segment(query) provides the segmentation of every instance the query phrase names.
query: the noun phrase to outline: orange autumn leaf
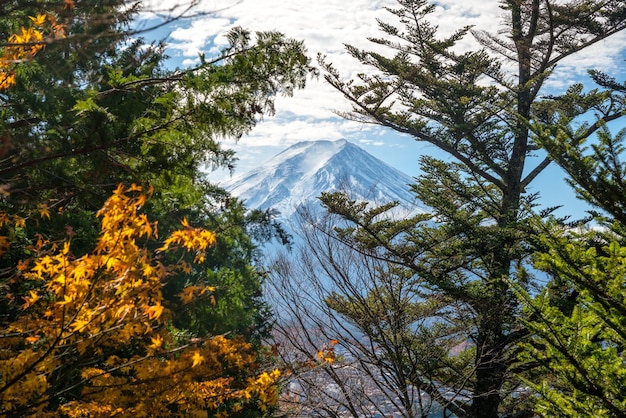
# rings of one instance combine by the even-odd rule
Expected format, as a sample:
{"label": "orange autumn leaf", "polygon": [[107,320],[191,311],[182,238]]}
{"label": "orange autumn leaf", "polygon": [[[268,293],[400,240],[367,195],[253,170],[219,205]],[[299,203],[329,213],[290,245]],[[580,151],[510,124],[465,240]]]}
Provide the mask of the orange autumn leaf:
{"label": "orange autumn leaf", "polygon": [[205,358],[197,351],[193,353],[192,360],[192,367],[195,367],[199,365],[205,361]]}
{"label": "orange autumn leaf", "polygon": [[317,354],[318,359],[319,359],[323,362],[331,364],[335,362],[336,360],[335,346],[338,344],[338,340],[334,339],[331,339],[328,345],[320,350]]}
{"label": "orange autumn leaf", "polygon": [[19,271],[23,271],[21,272],[28,270],[29,266],[29,264],[28,260],[19,260],[18,262],[17,269]]}
{"label": "orange autumn leaf", "polygon": [[30,292],[29,290],[29,296],[24,296],[23,299],[25,302],[22,306],[23,310],[27,309],[39,300],[39,296],[36,292],[31,290]]}
{"label": "orange autumn leaf", "polygon": [[162,337],[158,334],[154,337],[151,337],[151,343],[148,347],[152,349],[158,349],[162,346],[163,342],[163,341]]}
{"label": "orange autumn leaf", "polygon": [[145,310],[146,315],[151,319],[158,319],[161,315],[163,312],[163,307],[159,302],[158,304],[151,306],[146,307]]}
{"label": "orange autumn leaf", "polygon": [[189,286],[185,288],[184,288],[182,292],[179,295],[179,297],[183,303],[183,304],[187,304],[191,302],[194,298],[195,294],[194,292],[195,290],[195,286]]}
{"label": "orange autumn leaf", "polygon": [[[223,336],[204,339],[188,337],[186,341],[171,328],[162,299],[163,280],[171,271],[180,271],[178,264],[165,265],[155,259],[163,256],[138,243],[152,242],[153,249],[155,237],[145,232],[148,225],[155,225],[139,212],[145,201],[141,189],[128,190],[121,185],[98,213],[101,223],[101,232],[93,251],[76,257],[69,241],[51,245],[39,236],[40,243],[30,248],[39,255],[21,262],[19,271],[14,280],[38,286],[23,297],[26,306],[17,321],[5,324],[7,330],[17,336],[4,344],[0,370],[12,370],[16,378],[0,390],[0,415],[19,415],[17,411],[32,411],[25,415],[38,416],[37,406],[60,401],[52,398],[59,388],[51,388],[47,382],[59,371],[73,377],[69,381],[81,395],[58,403],[54,414],[71,417],[123,415],[170,416],[173,407],[184,417],[191,411],[206,411],[213,415],[235,404],[266,409],[277,402],[275,381],[260,373],[255,349],[247,342],[230,340]],[[212,286],[189,286],[182,295],[190,299],[208,294],[209,304],[214,302]],[[221,375],[223,369],[251,378],[237,381]],[[193,228],[185,219],[182,232],[202,235],[202,230]],[[7,223],[15,222],[14,218],[8,217]],[[194,243],[190,251],[197,251]]]}

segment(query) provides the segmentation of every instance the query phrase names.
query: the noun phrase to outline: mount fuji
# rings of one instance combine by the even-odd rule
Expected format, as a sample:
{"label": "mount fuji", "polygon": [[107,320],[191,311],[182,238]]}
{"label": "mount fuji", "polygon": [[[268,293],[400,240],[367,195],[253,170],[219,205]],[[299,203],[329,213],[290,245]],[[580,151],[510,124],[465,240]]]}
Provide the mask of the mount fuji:
{"label": "mount fuji", "polygon": [[259,209],[273,208],[280,212],[280,219],[286,220],[292,216],[301,205],[317,202],[317,198],[322,192],[347,191],[352,199],[363,200],[378,203],[386,203],[392,201],[398,201],[403,209],[422,212],[409,189],[409,184],[414,183],[413,178],[379,160],[356,145],[346,140],[330,141],[322,140],[296,143],[252,170],[228,181],[223,186],[234,195],[245,201],[248,207]]}

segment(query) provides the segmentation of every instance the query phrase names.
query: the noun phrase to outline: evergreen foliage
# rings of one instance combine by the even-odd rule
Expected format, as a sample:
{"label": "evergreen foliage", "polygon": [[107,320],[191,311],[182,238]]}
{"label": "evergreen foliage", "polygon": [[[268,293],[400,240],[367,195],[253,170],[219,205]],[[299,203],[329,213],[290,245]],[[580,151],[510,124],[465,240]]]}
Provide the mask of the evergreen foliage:
{"label": "evergreen foliage", "polygon": [[565,138],[546,144],[555,161],[567,170],[580,196],[601,212],[595,214],[594,223],[575,227],[554,221],[544,226],[542,234],[537,238],[540,250],[535,263],[553,277],[549,287],[534,298],[522,291],[529,319],[527,326],[534,336],[525,346],[524,357],[541,365],[548,377],[541,382],[527,382],[541,395],[536,410],[540,415],[550,417],[621,417],[626,416],[626,376],[623,357],[626,344],[626,321],[625,288],[626,244],[624,240],[625,227],[623,213],[626,202],[624,196],[625,172],[622,160],[626,130],[613,135],[605,127],[588,149],[580,144],[572,146]]}
{"label": "evergreen foliage", "polygon": [[[558,63],[626,28],[626,15],[623,1],[577,1],[513,0],[500,2],[504,18],[497,34],[467,26],[443,38],[428,20],[435,6],[423,0],[398,0],[399,8],[389,10],[399,25],[379,22],[384,37],[369,39],[393,54],[389,56],[348,46],[348,51],[360,62],[370,67],[374,74],[360,74],[356,80],[345,80],[322,56],[325,78],[353,104],[353,111],[343,115],[354,120],[382,125],[438,147],[456,161],[447,163],[428,156],[421,161],[422,174],[413,188],[417,197],[433,211],[430,221],[420,217],[391,221],[384,216],[388,207],[373,208],[339,193],[324,194],[321,199],[328,209],[354,224],[335,233],[337,238],[366,255],[371,253],[411,270],[423,280],[432,297],[453,301],[464,309],[453,322],[448,322],[450,336],[457,337],[462,326],[464,338],[471,343],[475,359],[452,381],[445,375],[431,379],[440,384],[426,391],[433,397],[442,392],[450,395],[445,406],[458,417],[496,417],[508,414],[532,414],[530,402],[516,376],[534,365],[518,363],[518,344],[529,335],[514,288],[528,289],[531,279],[525,267],[530,252],[532,208],[534,197],[527,189],[552,160],[540,151],[541,145],[560,140],[575,147],[600,132],[605,123],[623,117],[626,107],[623,90],[606,75],[594,74],[599,88],[585,92],[580,85],[571,86],[561,96],[543,96]],[[458,42],[471,33],[483,48],[459,53]],[[450,356],[444,353],[431,361],[440,363],[443,372]],[[341,312],[358,324],[359,312]],[[417,380],[411,384],[424,388],[423,382]]]}
{"label": "evergreen foliage", "polygon": [[[251,129],[262,116],[273,112],[275,95],[289,95],[303,86],[311,70],[302,44],[273,31],[253,34],[239,27],[228,33],[229,46],[214,57],[201,56],[195,68],[166,69],[165,43],[147,43],[133,27],[142,3],[119,0],[69,0],[61,1],[0,1],[0,38],[5,39],[0,56],[0,72],[3,82],[0,94],[0,212],[10,220],[2,223],[2,253],[0,257],[0,298],[3,329],[24,316],[23,300],[34,292],[45,292],[46,283],[22,280],[21,266],[40,255],[32,250],[40,242],[56,244],[71,240],[71,257],[78,258],[91,254],[101,231],[96,215],[120,183],[155,190],[142,208],[150,219],[159,219],[158,232],[163,237],[180,229],[180,220],[213,231],[216,240],[199,260],[192,254],[174,254],[159,250],[159,245],[140,235],[135,239],[163,264],[180,266],[161,278],[159,293],[164,308],[170,312],[163,324],[177,337],[167,341],[168,349],[225,334],[238,341],[233,347],[245,347],[246,359],[259,359],[261,337],[267,333],[271,318],[261,295],[262,275],[255,266],[259,255],[258,243],[274,238],[286,239],[270,212],[248,211],[240,202],[209,182],[206,172],[211,168],[231,166],[235,159],[231,151],[220,148],[220,139],[228,137],[238,138]],[[75,369],[62,371],[77,385],[56,399],[57,387],[42,394],[40,404],[20,404],[23,413],[37,413],[73,401],[80,402],[81,390],[92,378],[79,379],[82,363],[66,363]],[[259,366],[258,362],[232,368],[225,377],[243,382]],[[259,408],[247,406],[251,415],[264,413]]]}

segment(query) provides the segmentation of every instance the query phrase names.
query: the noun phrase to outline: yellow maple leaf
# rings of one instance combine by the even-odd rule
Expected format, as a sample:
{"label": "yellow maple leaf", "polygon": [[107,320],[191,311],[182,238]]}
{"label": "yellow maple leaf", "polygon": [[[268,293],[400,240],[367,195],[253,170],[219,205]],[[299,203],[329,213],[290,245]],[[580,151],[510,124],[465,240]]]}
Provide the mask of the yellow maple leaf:
{"label": "yellow maple leaf", "polygon": [[47,205],[43,204],[39,206],[39,213],[42,218],[46,218],[50,219],[50,213],[48,208]]}
{"label": "yellow maple leaf", "polygon": [[200,293],[200,295],[202,295],[208,291],[208,292],[212,292],[215,291],[215,287],[213,286],[205,286]]}
{"label": "yellow maple leaf", "polygon": [[149,319],[158,319],[161,315],[163,311],[163,306],[159,303],[155,304],[157,305],[150,306],[145,309],[145,312]]}
{"label": "yellow maple leaf", "polygon": [[203,356],[198,352],[200,351],[195,351],[192,357],[192,367],[194,367],[200,364],[205,360]]}
{"label": "yellow maple leaf", "polygon": [[331,342],[330,347],[326,347],[319,351],[318,350],[317,357],[322,361],[331,364],[335,362],[336,356],[334,349],[335,341],[337,340],[331,340]]}
{"label": "yellow maple leaf", "polygon": [[15,218],[15,226],[19,228],[25,228],[26,224],[26,220],[24,218],[17,216]]}
{"label": "yellow maple leaf", "polygon": [[69,295],[64,295],[64,300],[62,301],[58,301],[57,304],[63,306],[69,304],[73,302],[73,297]]}
{"label": "yellow maple leaf", "polygon": [[158,334],[153,338],[152,336],[151,339],[152,344],[147,347],[157,350],[155,349],[157,349],[161,347],[163,342],[162,337]]}
{"label": "yellow maple leaf", "polygon": [[23,309],[26,309],[35,303],[39,298],[38,294],[34,291],[30,290],[29,293],[30,296],[25,296],[21,298],[23,298],[25,302],[22,306]]}
{"label": "yellow maple leaf", "polygon": [[36,26],[40,26],[44,25],[45,22],[47,17],[45,14],[40,14],[36,16],[37,17],[29,16],[29,17],[33,22]]}
{"label": "yellow maple leaf", "polygon": [[143,275],[147,277],[151,276],[156,272],[156,268],[153,266],[149,264],[145,264],[143,267]]}
{"label": "yellow maple leaf", "polygon": [[8,71],[10,72],[4,72],[0,73],[0,90],[5,90],[14,85],[15,85],[16,81],[15,73],[12,71]]}
{"label": "yellow maple leaf", "polygon": [[185,288],[184,288],[182,292],[179,295],[179,297],[183,303],[183,304],[187,304],[191,302],[192,301],[194,297],[194,293],[197,288],[196,286],[189,286]]}
{"label": "yellow maple leaf", "polygon": [[136,184],[137,183],[132,183],[130,187],[126,190],[129,192],[137,191],[140,192],[142,191],[142,187]]}
{"label": "yellow maple leaf", "polygon": [[108,367],[112,367],[115,366],[120,363],[121,359],[117,356],[116,355],[112,355],[105,361],[105,365]]}
{"label": "yellow maple leaf", "polygon": [[190,274],[192,271],[192,265],[188,263],[183,260],[179,263],[178,267],[183,273]]}
{"label": "yellow maple leaf", "polygon": [[71,326],[74,332],[79,331],[80,331],[86,327],[89,323],[89,320],[77,319]]}

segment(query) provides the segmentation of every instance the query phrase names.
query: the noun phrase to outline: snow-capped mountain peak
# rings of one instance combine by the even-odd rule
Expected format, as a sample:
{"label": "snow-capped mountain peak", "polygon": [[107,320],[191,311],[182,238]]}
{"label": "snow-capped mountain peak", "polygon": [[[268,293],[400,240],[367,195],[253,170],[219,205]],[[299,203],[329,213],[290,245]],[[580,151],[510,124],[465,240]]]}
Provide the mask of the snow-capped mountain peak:
{"label": "snow-capped mountain peak", "polygon": [[408,206],[414,206],[414,197],[407,185],[413,182],[412,178],[379,160],[356,145],[345,140],[323,141],[300,142],[292,146],[250,171],[232,179],[224,186],[235,195],[246,201],[247,207],[260,209],[273,208],[279,210],[282,218],[287,218],[293,214],[299,205],[315,200],[322,192],[345,190],[350,192],[350,197],[382,203],[397,200]]}

